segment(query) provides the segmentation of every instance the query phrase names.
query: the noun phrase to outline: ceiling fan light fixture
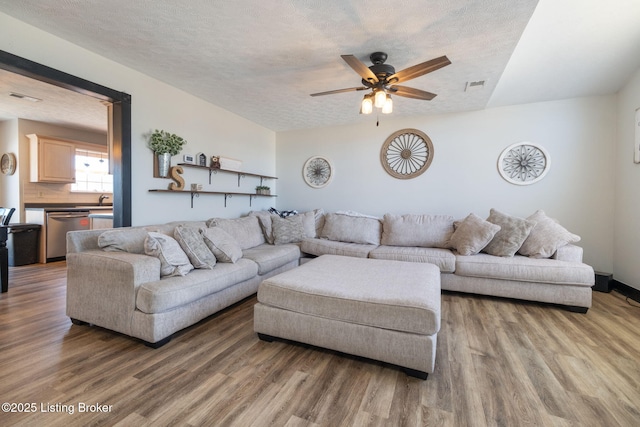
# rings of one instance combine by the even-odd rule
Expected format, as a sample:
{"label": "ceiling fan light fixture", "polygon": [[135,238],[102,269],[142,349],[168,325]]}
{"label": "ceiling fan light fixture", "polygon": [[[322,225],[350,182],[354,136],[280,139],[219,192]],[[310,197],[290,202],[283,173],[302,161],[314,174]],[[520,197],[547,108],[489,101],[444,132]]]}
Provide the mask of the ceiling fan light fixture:
{"label": "ceiling fan light fixture", "polygon": [[360,113],[361,114],[371,114],[373,110],[373,101],[372,99],[373,95],[371,94],[365,94],[361,104]]}
{"label": "ceiling fan light fixture", "polygon": [[391,96],[388,94],[387,93],[385,102],[382,108],[382,113],[385,114],[389,114],[393,112],[393,102]]}
{"label": "ceiling fan light fixture", "polygon": [[374,104],[376,108],[382,108],[385,104],[387,98],[387,94],[382,90],[376,90],[374,94],[374,100],[375,98]]}

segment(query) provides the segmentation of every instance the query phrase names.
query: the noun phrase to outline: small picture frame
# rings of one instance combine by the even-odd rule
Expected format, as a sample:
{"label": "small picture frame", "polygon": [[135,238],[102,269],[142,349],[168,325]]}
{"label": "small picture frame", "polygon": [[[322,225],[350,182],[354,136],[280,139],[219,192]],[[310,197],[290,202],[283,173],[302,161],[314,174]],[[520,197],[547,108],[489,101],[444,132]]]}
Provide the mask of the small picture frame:
{"label": "small picture frame", "polygon": [[198,166],[202,166],[206,167],[207,165],[207,157],[204,153],[200,152],[201,153],[197,153],[195,161]]}
{"label": "small picture frame", "polygon": [[195,163],[195,159],[193,155],[191,154],[184,154],[183,157],[183,162],[187,164],[193,164]]}

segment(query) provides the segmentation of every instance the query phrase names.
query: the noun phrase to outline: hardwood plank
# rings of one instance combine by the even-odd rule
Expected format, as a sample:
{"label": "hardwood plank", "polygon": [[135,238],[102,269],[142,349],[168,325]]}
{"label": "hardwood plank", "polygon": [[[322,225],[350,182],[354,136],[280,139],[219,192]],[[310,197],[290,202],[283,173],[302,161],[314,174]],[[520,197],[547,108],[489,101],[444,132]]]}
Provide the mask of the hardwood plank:
{"label": "hardwood plank", "polygon": [[[96,327],[72,325],[65,314],[66,264],[62,262],[10,268],[10,290],[0,296],[0,395],[8,402],[74,406],[75,412],[0,413],[0,425],[36,426],[164,425],[199,426],[203,425],[362,426],[450,426],[473,425],[636,426],[640,415],[640,309],[627,303],[619,293],[594,293],[594,304],[587,314],[571,313],[556,306],[445,292],[442,297],[442,324],[438,339],[436,369],[425,382],[409,377],[397,367],[306,345],[280,341],[262,342],[253,331],[253,296],[175,335],[171,342],[159,349],[150,349],[134,339]],[[99,402],[113,406],[109,413],[78,413],[78,404]]]}

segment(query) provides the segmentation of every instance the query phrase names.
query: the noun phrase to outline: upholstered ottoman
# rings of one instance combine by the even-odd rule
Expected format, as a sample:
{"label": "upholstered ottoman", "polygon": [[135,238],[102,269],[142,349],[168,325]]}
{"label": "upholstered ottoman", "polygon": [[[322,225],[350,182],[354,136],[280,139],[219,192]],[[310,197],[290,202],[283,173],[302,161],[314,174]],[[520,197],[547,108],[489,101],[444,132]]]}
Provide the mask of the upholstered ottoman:
{"label": "upholstered ottoman", "polygon": [[425,379],[434,369],[437,337],[441,319],[440,271],[432,264],[323,255],[296,268],[264,280],[258,288],[258,302],[254,308],[254,329],[261,339],[270,341],[275,337],[296,341],[400,366],[410,375]]}

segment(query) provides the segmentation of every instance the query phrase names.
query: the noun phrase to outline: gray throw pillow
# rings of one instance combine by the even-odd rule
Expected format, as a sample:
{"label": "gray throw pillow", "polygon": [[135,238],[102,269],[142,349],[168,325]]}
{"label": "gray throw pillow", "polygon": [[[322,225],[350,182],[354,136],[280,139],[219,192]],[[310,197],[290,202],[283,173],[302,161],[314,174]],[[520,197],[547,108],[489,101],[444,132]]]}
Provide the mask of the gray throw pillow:
{"label": "gray throw pillow", "polygon": [[242,249],[232,236],[223,229],[219,227],[208,227],[200,230],[204,241],[207,246],[219,261],[225,263],[235,263],[238,259],[242,258]]}
{"label": "gray throw pillow", "polygon": [[[305,230],[304,220],[302,215],[295,215],[284,218],[280,218],[279,216],[272,218],[272,225],[274,240],[274,244],[276,245],[299,242],[304,239],[306,235]],[[313,229],[315,230],[315,225],[313,225]],[[313,215],[311,219],[313,222]]]}
{"label": "gray throw pillow", "polygon": [[478,253],[492,240],[495,235],[502,227],[484,220],[471,212],[463,221],[456,224],[455,230],[451,237],[449,244],[453,248],[461,255],[474,255]]}
{"label": "gray throw pillow", "polygon": [[183,276],[194,268],[189,259],[178,243],[175,239],[162,233],[154,232],[149,232],[144,243],[144,251],[147,255],[157,257],[161,263],[161,277],[178,275]]}
{"label": "gray throw pillow", "polygon": [[482,250],[491,255],[507,257],[512,257],[520,248],[525,240],[529,235],[535,224],[535,222],[505,214],[494,209],[491,209],[487,221],[500,226],[501,228],[495,235],[488,245]]}
{"label": "gray throw pillow", "polygon": [[177,226],[174,231],[174,237],[180,245],[188,257],[192,265],[197,269],[212,269],[216,263],[216,259],[214,255],[205,243],[202,236],[199,231],[200,228]]}
{"label": "gray throw pillow", "polygon": [[580,237],[570,232],[563,227],[555,220],[547,216],[544,211],[539,210],[527,218],[527,219],[536,223],[531,232],[518,251],[520,254],[534,258],[549,258],[556,252],[558,248],[570,243],[574,243],[580,241]]}

